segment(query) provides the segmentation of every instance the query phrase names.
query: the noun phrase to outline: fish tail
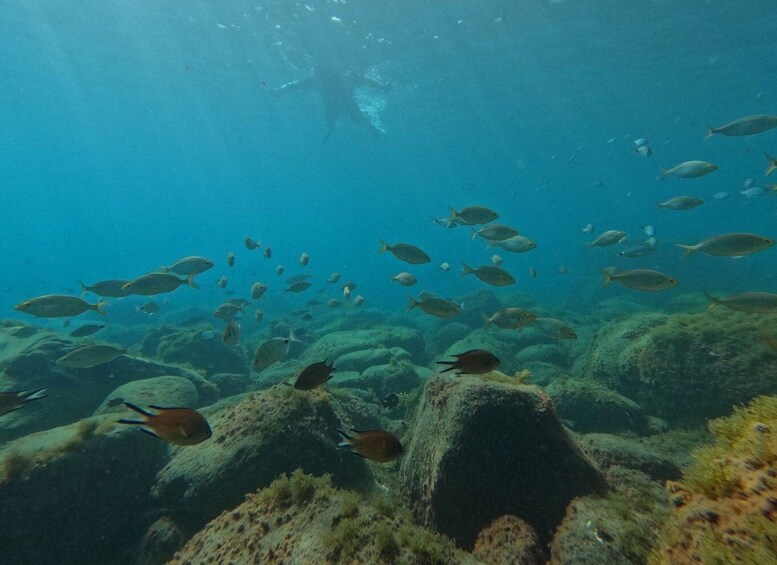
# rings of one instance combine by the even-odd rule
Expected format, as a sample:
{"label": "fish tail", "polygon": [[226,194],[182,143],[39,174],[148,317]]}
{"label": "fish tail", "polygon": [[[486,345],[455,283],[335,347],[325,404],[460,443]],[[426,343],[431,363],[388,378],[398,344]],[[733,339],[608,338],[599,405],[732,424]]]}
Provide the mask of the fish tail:
{"label": "fish tail", "polygon": [[45,392],[47,389],[44,387],[31,392],[25,392],[18,395],[23,398],[25,403],[41,399],[46,397]]}
{"label": "fish tail", "polygon": [[108,301],[101,301],[99,302],[93,306],[93,309],[98,313],[104,316],[108,316],[107,315],[104,309],[105,305],[108,304]]}
{"label": "fish tail", "polygon": [[145,425],[146,423],[147,422],[137,420],[121,419],[116,422],[118,423],[132,425]]}
{"label": "fish tail", "polygon": [[461,276],[465,276],[475,271],[469,266],[469,265],[462,261],[462,265],[463,269],[461,275]]}
{"label": "fish tail", "polygon": [[159,272],[163,273],[167,273],[171,270],[166,266],[163,265],[158,268]]}
{"label": "fish tail", "polygon": [[91,291],[91,288],[87,286],[87,285],[80,281],[79,282],[79,283],[82,289],[82,293],[81,294],[82,296]]}
{"label": "fish tail", "polygon": [[452,206],[448,205],[449,211],[450,209],[451,214],[448,220],[447,225],[446,227],[449,228],[453,225],[455,221],[458,216],[458,213]]}
{"label": "fish tail", "polygon": [[435,363],[443,365],[450,365],[450,366],[440,371],[440,373],[442,373],[456,369],[455,365],[457,361],[438,361]]}
{"label": "fish tail", "polygon": [[380,249],[378,250],[378,254],[384,253],[389,250],[389,245],[383,240],[379,238],[380,245]]}
{"label": "fish tail", "polygon": [[186,280],[186,284],[196,289],[200,288],[198,284],[195,282],[194,278],[195,274],[189,274]]}
{"label": "fish tail", "polygon": [[708,299],[710,303],[707,308],[707,312],[711,310],[720,304],[721,304],[721,300],[704,291],[704,296]]}
{"label": "fish tail", "polygon": [[478,235],[478,231],[473,228],[471,228],[472,235],[471,236],[471,240],[474,241]]}
{"label": "fish tail", "polygon": [[395,281],[396,280],[395,276],[391,275],[389,275],[389,281],[390,283]]}
{"label": "fish tail", "polygon": [[[132,404],[128,402],[124,402],[125,406],[131,410],[140,414],[147,417],[153,417],[153,415],[145,410],[144,410],[136,405]],[[129,423],[127,422],[121,422],[124,423]]]}
{"label": "fish tail", "polygon": [[678,247],[684,250],[685,252],[684,256],[681,258],[685,259],[687,258],[695,252],[697,251],[696,246],[692,245],[678,244],[674,244]]}
{"label": "fish tail", "polygon": [[406,309],[406,311],[410,311],[412,310],[420,304],[417,300],[415,300],[412,296],[408,295],[408,305]]}
{"label": "fish tail", "polygon": [[484,321],[485,325],[485,329],[487,330],[491,324],[491,320],[485,313],[481,313],[481,315]]}
{"label": "fish tail", "polygon": [[614,280],[611,274],[604,270],[600,271],[604,278],[603,283],[602,281],[601,287],[606,287]]}
{"label": "fish tail", "polygon": [[706,126],[707,128],[707,132],[704,138],[704,141],[706,141],[712,137],[717,133],[715,129],[707,124]]}
{"label": "fish tail", "polygon": [[289,335],[287,339],[287,343],[301,343],[302,341],[298,336],[295,331],[292,325],[290,323],[289,325]]}
{"label": "fish tail", "polygon": [[342,441],[336,445],[341,449],[345,449],[350,450],[352,447],[351,442],[352,438],[344,428],[338,428],[337,431]]}
{"label": "fish tail", "polygon": [[657,209],[660,209],[664,207],[664,204],[662,202],[658,201],[657,202]]}
{"label": "fish tail", "polygon": [[764,152],[764,154],[768,162],[768,166],[766,171],[764,175],[766,177],[770,175],[774,170],[777,170],[777,159]]}
{"label": "fish tail", "polygon": [[670,174],[670,170],[665,168],[661,168],[660,175],[662,180]]}

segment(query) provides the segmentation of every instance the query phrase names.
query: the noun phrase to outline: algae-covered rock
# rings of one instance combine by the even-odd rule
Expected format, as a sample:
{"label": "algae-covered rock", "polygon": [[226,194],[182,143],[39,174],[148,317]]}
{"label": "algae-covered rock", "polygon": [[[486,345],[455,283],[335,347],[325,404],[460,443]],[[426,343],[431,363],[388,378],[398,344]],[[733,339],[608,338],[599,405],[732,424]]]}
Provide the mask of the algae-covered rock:
{"label": "algae-covered rock", "polygon": [[424,343],[418,330],[406,327],[385,325],[359,330],[333,332],[325,334],[311,345],[304,353],[303,360],[307,362],[315,362],[327,359],[338,359],[347,354],[356,351],[399,348],[410,354],[411,358],[416,358],[422,356],[424,352]]}
{"label": "algae-covered rock", "polygon": [[208,380],[217,387],[221,398],[224,398],[246,392],[250,382],[249,378],[245,374],[223,373],[218,373],[208,377]]}
{"label": "algae-covered rock", "polygon": [[673,511],[661,534],[659,547],[652,556],[651,563],[665,565],[749,563],[757,564],[774,563],[777,552],[777,435],[777,396],[757,398],[748,405],[736,408],[732,415],[709,422],[709,427],[715,439],[715,443],[695,450],[692,464],[685,470],[681,481],[667,483],[667,490],[673,504]]}
{"label": "algae-covered rock", "polygon": [[115,425],[112,416],[87,419],[76,423],[27,436],[5,445],[0,454],[0,563],[110,563],[122,549],[136,542],[134,526],[142,515],[153,507],[148,493],[157,472],[167,455],[166,444],[148,437],[137,430]]}
{"label": "algae-covered rock", "polygon": [[532,362],[541,362],[563,367],[568,366],[568,353],[564,347],[555,343],[544,343],[531,345],[519,351],[515,356],[516,361],[521,367]]}
{"label": "algae-covered rock", "polygon": [[410,360],[410,354],[402,348],[396,347],[388,348],[381,347],[354,351],[342,355],[334,360],[334,364],[338,371],[351,371],[362,372],[371,367],[377,365],[382,365]]}
{"label": "algae-covered rock", "polygon": [[610,432],[630,430],[645,434],[648,428],[648,423],[641,407],[634,402],[594,381],[578,379],[555,380],[545,388],[545,392],[552,398],[556,410],[560,417],[574,423],[574,430],[581,433],[596,432]]}
{"label": "algae-covered rock", "polygon": [[443,352],[456,342],[465,338],[472,329],[470,326],[456,321],[443,321],[430,327],[424,333],[424,339],[427,343],[428,349],[432,354],[438,354]]}
{"label": "algae-covered rock", "polygon": [[541,539],[547,541],[550,533],[563,518],[565,507],[573,497],[593,492],[602,487],[604,482],[600,473],[579,450],[556,416],[549,398],[537,387],[514,384],[515,380],[495,372],[483,377],[452,377],[441,375],[431,377],[426,383],[401,467],[401,481],[405,495],[417,519],[454,539],[461,547],[472,548],[478,533],[495,519],[504,515],[514,515],[531,524]]}
{"label": "algae-covered rock", "polygon": [[369,367],[360,375],[347,379],[337,381],[341,386],[371,390],[381,399],[392,393],[399,393],[411,391],[419,386],[421,379],[415,367],[407,362],[394,362],[394,363]]}
{"label": "algae-covered rock", "polygon": [[612,466],[606,473],[610,488],[605,497],[589,496],[577,498],[568,507],[563,521],[552,540],[550,565],[636,565],[645,564],[656,542],[656,532],[669,513],[669,501],[660,485],[642,473]]}
{"label": "algae-covered rock", "polygon": [[170,565],[185,565],[193,563],[295,563],[299,564],[378,563],[477,564],[472,556],[458,549],[448,540],[433,531],[414,525],[406,514],[395,509],[391,503],[380,500],[371,504],[354,493],[334,488],[328,477],[315,478],[297,470],[288,477],[283,476],[264,489],[248,495],[242,504],[221,514],[198,533],[175,555]]}
{"label": "algae-covered rock", "polygon": [[148,529],[139,545],[134,565],[161,565],[169,561],[186,540],[185,536],[173,519],[168,516],[163,516],[154,522]]}
{"label": "algae-covered rock", "polygon": [[27,404],[24,408],[0,417],[0,442],[38,431],[64,425],[91,416],[107,396],[117,387],[132,381],[167,375],[182,377],[190,381],[196,387],[201,405],[211,404],[218,396],[218,390],[200,375],[184,368],[130,355],[122,355],[107,363],[86,369],[70,369],[56,363],[57,359],[81,344],[48,331],[28,326],[14,326],[7,323],[0,326],[0,369],[5,372],[0,386],[2,390],[35,390],[39,388],[47,388],[45,399]]}
{"label": "algae-covered rock", "polygon": [[219,331],[207,325],[201,325],[192,327],[178,328],[167,326],[162,326],[154,328],[148,333],[140,349],[147,355],[152,355],[167,363],[185,364],[203,372],[208,376],[220,373],[248,374],[248,368],[245,360],[239,349],[227,346],[219,336]]}
{"label": "algae-covered rock", "polygon": [[521,369],[528,371],[531,375],[531,383],[541,386],[546,386],[552,382],[559,379],[566,378],[567,374],[562,368],[552,364],[536,361],[532,361],[522,365]]}
{"label": "algae-covered rock", "polygon": [[489,564],[502,564],[513,563],[523,565],[543,565],[546,561],[545,556],[536,534],[531,526],[519,518],[512,516],[504,516],[497,519],[479,533],[472,555],[481,562]]}
{"label": "algae-covered rock", "polygon": [[733,405],[746,402],[758,395],[777,393],[777,353],[764,338],[773,334],[771,317],[745,314],[721,308],[712,312],[666,316],[641,314],[608,324],[597,332],[589,350],[584,371],[586,376],[598,380],[641,405],[647,412],[674,422],[698,422],[727,413]]}
{"label": "algae-covered rock", "polygon": [[215,410],[207,416],[214,434],[211,439],[199,445],[176,450],[171,460],[159,473],[155,490],[162,506],[173,509],[186,520],[187,525],[198,528],[223,510],[237,505],[245,494],[267,485],[279,475],[299,467],[313,473],[331,473],[336,484],[351,485],[366,481],[369,473],[363,460],[337,448],[337,428],[341,425],[330,395],[324,391],[301,392],[285,385],[278,385],[266,391],[251,394],[238,402]]}
{"label": "algae-covered rock", "polygon": [[94,415],[125,412],[124,401],[143,406],[153,405],[169,407],[176,407],[197,408],[199,400],[196,387],[187,379],[174,376],[162,376],[153,378],[133,381],[120,386],[110,393],[99,407],[95,411]]}
{"label": "algae-covered rock", "polygon": [[661,481],[674,480],[680,477],[680,467],[671,459],[653,451],[639,443],[616,435],[594,433],[581,436],[578,440],[578,444],[584,452],[602,469],[607,469],[615,465],[626,468],[641,471],[652,479]]}

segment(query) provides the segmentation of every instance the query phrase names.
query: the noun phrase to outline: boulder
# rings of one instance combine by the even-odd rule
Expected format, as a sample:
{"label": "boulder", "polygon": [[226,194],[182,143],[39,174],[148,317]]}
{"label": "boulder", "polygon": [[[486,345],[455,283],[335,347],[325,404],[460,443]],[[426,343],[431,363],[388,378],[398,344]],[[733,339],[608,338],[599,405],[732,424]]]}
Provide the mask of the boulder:
{"label": "boulder", "polygon": [[578,444],[584,452],[602,469],[608,469],[614,465],[639,471],[657,481],[675,480],[679,478],[681,473],[680,468],[673,460],[654,451],[633,440],[614,435],[607,434],[591,433],[578,437]]}
{"label": "boulder", "polygon": [[674,423],[702,423],[709,418],[727,413],[733,405],[744,403],[759,395],[777,393],[777,353],[768,338],[773,335],[771,316],[744,314],[721,307],[713,311],[697,314],[677,314],[670,316],[639,314],[606,325],[597,332],[590,346],[583,371],[587,377],[599,381],[641,405],[646,411]]}
{"label": "boulder", "polygon": [[14,391],[47,388],[45,399],[27,404],[23,408],[1,417],[3,422],[0,426],[0,442],[38,431],[64,425],[91,416],[111,392],[118,387],[132,381],[161,376],[177,376],[189,380],[197,389],[200,405],[210,404],[218,398],[218,392],[215,386],[193,371],[180,367],[129,355],[122,355],[105,364],[83,369],[72,369],[56,364],[57,359],[82,344],[49,331],[27,326],[0,325],[0,370],[4,371],[2,390]]}
{"label": "boulder", "polygon": [[33,434],[9,443],[0,452],[0,500],[0,563],[107,563],[113,560],[121,550],[135,544],[143,533],[134,527],[142,515],[154,507],[148,493],[155,476],[167,456],[167,444],[127,427],[116,425],[112,416],[86,419],[70,425]]}
{"label": "boulder", "polygon": [[120,386],[110,393],[103,402],[95,411],[94,415],[127,412],[123,402],[129,402],[143,407],[153,405],[168,407],[176,407],[197,408],[199,404],[197,389],[190,381],[182,377],[170,376],[161,376],[152,378],[133,381]]}
{"label": "boulder", "polygon": [[162,565],[168,562],[182,546],[186,540],[185,536],[173,519],[168,516],[163,516],[157,520],[150,526],[139,545],[136,557],[133,563],[135,565]]}
{"label": "boulder", "polygon": [[362,372],[376,365],[384,365],[394,362],[410,360],[410,354],[406,351],[398,347],[387,348],[383,347],[372,348],[354,351],[342,355],[334,360],[334,364],[338,371],[351,371]]}
{"label": "boulder", "polygon": [[545,565],[546,559],[538,538],[532,527],[521,519],[514,516],[504,516],[497,519],[479,533],[475,545],[473,556],[480,561],[487,564],[504,564],[513,563],[523,565]]}
{"label": "boulder", "polygon": [[479,532],[495,519],[505,515],[514,515],[529,523],[543,542],[547,542],[553,529],[560,523],[567,505],[574,497],[600,490],[605,486],[602,475],[578,448],[555,414],[551,401],[538,387],[513,384],[515,380],[495,372],[488,378],[436,375],[427,381],[417,410],[409,444],[402,462],[400,479],[404,495],[417,519],[450,537],[461,547],[472,548]]}
{"label": "boulder", "polygon": [[380,498],[371,504],[353,492],[336,489],[327,477],[316,478],[296,470],[290,477],[282,476],[263,490],[247,495],[243,504],[222,513],[195,535],[170,561],[170,565],[186,565],[194,563],[274,564],[343,563],[416,563],[464,565],[478,563],[472,556],[456,548],[450,541],[432,531],[413,524],[404,513],[398,512],[389,501]]}
{"label": "boulder", "polygon": [[341,331],[328,333],[324,335],[307,348],[302,356],[302,365],[327,359],[338,359],[349,353],[357,351],[399,348],[407,352],[414,359],[424,355],[424,343],[418,330],[412,328],[397,326],[382,325],[366,329],[359,329],[351,331]]}
{"label": "boulder", "polygon": [[394,363],[369,367],[362,374],[350,379],[344,379],[337,381],[340,386],[363,389],[372,391],[381,399],[392,393],[398,393],[411,391],[419,386],[421,379],[415,367],[410,362],[394,362]]}
{"label": "boulder", "polygon": [[220,398],[224,398],[243,393],[247,391],[250,381],[248,377],[244,374],[226,373],[218,373],[208,377],[208,380],[216,386],[219,392]]}
{"label": "boulder", "polygon": [[587,496],[576,498],[567,509],[565,518],[553,537],[549,565],[631,565],[648,563],[648,557],[656,545],[656,534],[669,513],[669,501],[661,486],[642,473],[613,466],[607,471],[608,491],[605,497]]}
{"label": "boulder", "polygon": [[369,472],[364,460],[336,447],[338,436],[336,429],[342,425],[335,411],[335,401],[325,390],[302,392],[286,385],[278,385],[263,392],[250,394],[238,402],[215,408],[207,416],[214,436],[208,441],[192,447],[177,449],[169,463],[159,472],[154,490],[161,506],[175,510],[186,526],[196,530],[222,511],[239,503],[245,494],[267,485],[281,474],[300,468],[317,474],[331,473],[336,485],[359,485],[368,480]]}
{"label": "boulder", "polygon": [[557,412],[561,418],[573,422],[573,429],[579,433],[600,432],[634,431],[640,433],[646,433],[648,429],[648,422],[642,408],[634,402],[594,381],[578,379],[563,379],[554,381],[545,388],[545,392],[551,397]]}
{"label": "boulder", "polygon": [[200,325],[192,327],[179,328],[171,326],[162,326],[156,327],[149,331],[140,348],[145,355],[157,357],[163,362],[188,365],[208,376],[220,373],[248,374],[248,366],[240,348],[231,347],[226,345],[221,338],[222,329],[207,325]]}

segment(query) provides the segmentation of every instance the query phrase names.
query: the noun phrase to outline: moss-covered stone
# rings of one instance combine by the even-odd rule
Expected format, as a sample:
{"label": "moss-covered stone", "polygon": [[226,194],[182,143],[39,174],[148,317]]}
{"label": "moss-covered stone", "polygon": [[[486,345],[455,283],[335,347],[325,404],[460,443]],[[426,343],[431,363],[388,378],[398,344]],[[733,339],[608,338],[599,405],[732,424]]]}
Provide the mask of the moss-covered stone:
{"label": "moss-covered stone", "polygon": [[94,415],[125,412],[124,401],[143,406],[153,405],[169,407],[176,407],[197,408],[199,404],[199,399],[196,387],[187,379],[174,376],[161,376],[148,379],[143,379],[126,383],[118,387],[108,395],[101,405],[96,409]]}
{"label": "moss-covered stone", "polygon": [[170,563],[174,565],[193,563],[337,563],[366,564],[382,563],[473,564],[478,563],[472,556],[455,548],[451,541],[434,532],[413,524],[407,513],[393,508],[387,513],[387,505],[371,503],[355,493],[335,488],[328,476],[313,477],[298,470],[287,476],[282,476],[264,489],[249,495],[242,504],[221,514],[197,534],[178,552]]}
{"label": "moss-covered stone", "polygon": [[551,397],[557,412],[561,418],[573,422],[573,429],[579,433],[600,432],[634,431],[640,433],[646,433],[648,429],[648,422],[642,409],[638,404],[594,381],[582,379],[563,379],[554,381],[545,388],[545,392]]}
{"label": "moss-covered stone", "polygon": [[763,341],[773,331],[771,317],[747,314],[725,309],[718,309],[710,313],[665,315],[640,314],[608,324],[597,332],[588,352],[584,375],[599,381],[638,403],[648,412],[674,422],[698,422],[727,413],[733,405],[748,401],[758,395],[777,393],[777,353]]}
{"label": "moss-covered stone", "polygon": [[552,540],[550,565],[581,565],[585,564],[610,565],[638,565],[645,564],[656,543],[655,533],[669,513],[669,500],[661,486],[642,473],[613,466],[606,472],[609,489],[605,497],[587,496],[575,499],[567,508],[566,516]]}
{"label": "moss-covered stone", "polygon": [[562,519],[565,507],[574,496],[597,491],[604,482],[599,472],[581,453],[559,421],[548,398],[539,388],[518,384],[508,376],[502,375],[508,382],[491,382],[480,377],[453,377],[438,374],[427,381],[415,418],[409,443],[401,465],[400,484],[416,518],[450,536],[462,547],[473,548],[478,533],[495,519],[508,514],[518,516],[533,526],[541,540],[547,541],[552,530]]}

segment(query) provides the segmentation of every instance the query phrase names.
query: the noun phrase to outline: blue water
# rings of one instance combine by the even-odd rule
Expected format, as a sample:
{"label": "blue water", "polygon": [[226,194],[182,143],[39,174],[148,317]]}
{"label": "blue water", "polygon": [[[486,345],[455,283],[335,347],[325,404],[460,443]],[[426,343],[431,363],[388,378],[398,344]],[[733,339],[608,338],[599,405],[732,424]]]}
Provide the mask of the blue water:
{"label": "blue water", "polygon": [[[521,255],[500,252],[519,289],[546,304],[573,302],[583,310],[612,295],[661,301],[684,291],[775,290],[775,250],[736,261],[699,255],[683,262],[674,242],[693,243],[720,232],[749,231],[777,237],[774,199],[746,199],[738,194],[747,177],[763,183],[764,151],[777,153],[777,129],[751,138],[703,138],[707,123],[717,126],[747,114],[777,114],[777,25],[771,0],[736,2],[718,0],[455,2],[196,2],[0,1],[0,231],[2,315],[19,317],[12,305],[39,294],[79,292],[78,282],[135,277],[191,253],[213,258],[219,265],[201,277],[201,293],[184,287],[166,298],[173,307],[219,304],[218,276],[228,275],[231,288],[244,297],[255,279],[270,284],[270,299],[298,306],[311,297],[282,298],[283,279],[300,271],[296,260],[303,251],[311,255],[309,270],[320,284],[334,270],[357,283],[368,304],[394,312],[406,306],[406,289],[387,283],[389,275],[408,269],[420,279],[417,287],[455,298],[486,286],[476,278],[459,278],[460,261],[487,265],[492,251],[471,240],[467,229],[444,230],[430,221],[448,214],[447,206],[486,205],[538,244],[537,250]],[[341,116],[329,141],[320,96],[313,90],[273,94],[272,89],[307,76],[319,60],[367,74],[392,87],[388,93],[365,88],[365,101],[378,108],[384,134],[376,141],[365,127]],[[655,299],[620,288],[598,289],[600,267],[655,267],[680,279],[680,287]],[[620,247],[586,251],[580,229],[591,221],[597,230],[626,229],[633,244],[642,239],[641,224],[655,225],[660,251],[636,262],[614,257]],[[379,238],[418,244],[432,256],[432,264],[412,268],[377,252]],[[692,159],[713,160],[721,170],[699,180],[657,179],[659,169]],[[656,211],[656,201],[683,194],[702,196],[707,204],[690,212]],[[246,234],[273,247],[272,261],[243,248]],[[645,159],[633,153],[633,139],[649,138],[654,155]],[[229,250],[237,254],[237,266],[230,270],[223,259]],[[731,193],[725,201],[710,198],[719,190]],[[448,274],[437,269],[443,260],[453,265]],[[562,264],[571,272],[562,278],[554,273]],[[274,274],[278,263],[287,266],[283,278]],[[529,266],[538,270],[537,280],[528,279]]]}

